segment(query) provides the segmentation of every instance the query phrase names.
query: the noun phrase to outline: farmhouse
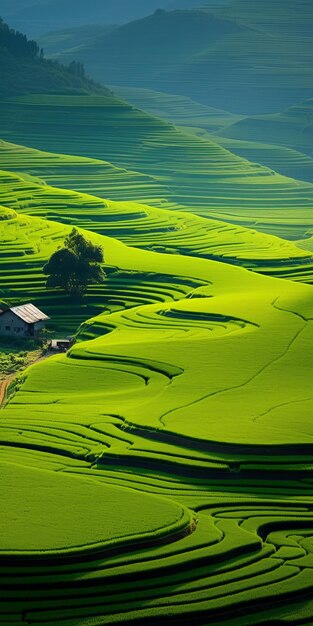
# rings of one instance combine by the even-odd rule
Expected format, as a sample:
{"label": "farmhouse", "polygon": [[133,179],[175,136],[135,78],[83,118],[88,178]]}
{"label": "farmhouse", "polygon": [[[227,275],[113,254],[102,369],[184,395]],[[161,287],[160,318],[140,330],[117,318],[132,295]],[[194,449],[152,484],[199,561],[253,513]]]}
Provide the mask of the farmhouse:
{"label": "farmhouse", "polygon": [[36,337],[40,331],[45,328],[45,322],[50,318],[32,304],[27,304],[10,308],[4,310],[0,310],[0,336],[14,337]]}

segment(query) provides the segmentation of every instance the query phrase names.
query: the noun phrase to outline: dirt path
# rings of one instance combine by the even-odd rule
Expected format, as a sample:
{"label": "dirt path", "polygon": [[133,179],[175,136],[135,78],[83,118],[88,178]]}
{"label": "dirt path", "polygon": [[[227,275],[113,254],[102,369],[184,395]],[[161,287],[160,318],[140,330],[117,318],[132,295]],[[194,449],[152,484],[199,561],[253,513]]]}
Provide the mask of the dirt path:
{"label": "dirt path", "polygon": [[9,386],[9,385],[14,378],[16,374],[12,374],[3,380],[0,385],[0,410],[4,407],[6,396],[6,392]]}
{"label": "dirt path", "polygon": [[[6,400],[6,393],[8,388],[10,384],[18,374],[25,370],[20,370],[16,372],[7,376],[4,380],[0,382],[0,410],[4,408]],[[49,351],[47,354],[43,355],[41,354],[37,359],[30,362],[26,365],[25,369],[29,366],[44,360],[49,357],[53,355]]]}

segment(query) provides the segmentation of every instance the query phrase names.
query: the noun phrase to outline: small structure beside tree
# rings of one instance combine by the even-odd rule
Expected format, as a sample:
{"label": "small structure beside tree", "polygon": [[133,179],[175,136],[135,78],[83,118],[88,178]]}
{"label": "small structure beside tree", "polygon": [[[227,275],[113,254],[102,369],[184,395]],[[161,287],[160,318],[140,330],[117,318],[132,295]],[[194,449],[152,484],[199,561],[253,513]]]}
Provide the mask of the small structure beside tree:
{"label": "small structure beside tree", "polygon": [[70,348],[73,345],[74,341],[73,337],[69,337],[65,339],[53,339],[49,342],[48,347],[52,352],[67,352]]}
{"label": "small structure beside tree", "polygon": [[26,338],[36,338],[45,328],[45,322],[50,318],[31,303],[27,304],[0,310],[0,336]]}

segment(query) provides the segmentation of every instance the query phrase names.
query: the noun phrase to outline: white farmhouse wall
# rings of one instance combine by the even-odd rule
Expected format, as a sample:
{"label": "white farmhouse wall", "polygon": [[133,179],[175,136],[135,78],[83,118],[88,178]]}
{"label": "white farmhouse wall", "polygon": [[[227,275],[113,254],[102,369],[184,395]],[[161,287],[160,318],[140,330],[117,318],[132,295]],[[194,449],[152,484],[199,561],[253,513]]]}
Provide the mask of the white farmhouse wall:
{"label": "white farmhouse wall", "polygon": [[0,315],[0,336],[10,336],[23,337],[27,336],[28,329],[28,325],[11,311],[7,311]]}

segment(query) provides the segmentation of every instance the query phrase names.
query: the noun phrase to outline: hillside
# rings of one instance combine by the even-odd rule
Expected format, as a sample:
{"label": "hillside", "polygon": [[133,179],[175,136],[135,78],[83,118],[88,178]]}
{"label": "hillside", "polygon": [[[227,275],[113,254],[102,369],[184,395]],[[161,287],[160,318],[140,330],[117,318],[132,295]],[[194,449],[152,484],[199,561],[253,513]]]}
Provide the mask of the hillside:
{"label": "hillside", "polygon": [[176,125],[198,128],[203,128],[209,132],[216,133],[222,130],[226,127],[231,126],[242,119],[241,117],[226,111],[207,106],[191,99],[185,96],[180,96],[173,94],[140,88],[124,87],[114,85],[112,88],[115,93],[137,108],[155,116],[160,117]]}
{"label": "hillside", "polygon": [[248,117],[242,120],[236,122],[221,133],[231,138],[257,141],[280,144],[296,149],[312,157],[313,122],[313,99],[309,99],[280,113],[272,115]]}
{"label": "hillside", "polygon": [[87,25],[53,31],[51,31],[44,35],[37,38],[38,43],[44,50],[46,57],[57,58],[60,52],[65,54],[73,49],[75,49],[92,44],[94,40],[105,33],[109,32],[115,28],[115,25],[91,24],[92,25]]}
{"label": "hillside", "polygon": [[[0,172],[1,189],[0,194],[0,202],[9,208],[18,209],[19,213],[42,217],[66,224],[71,223],[102,235],[112,236],[131,246],[160,251],[169,254],[178,253],[184,255],[213,259],[226,263],[242,266],[261,273],[286,277],[305,282],[313,282],[313,258],[291,242],[239,226],[171,210],[171,205],[163,203],[163,208],[159,209],[136,202],[114,202],[81,192],[77,193],[62,188],[72,182],[73,188],[81,170],[84,178],[79,184],[90,190],[95,164],[62,155],[44,153],[11,145],[3,144],[1,148],[1,157],[2,167],[9,167],[13,160],[18,174],[13,173],[9,170]],[[103,191],[111,194],[106,179],[111,180],[110,170],[105,177],[105,163],[102,168]],[[46,183],[53,179],[58,183],[58,189]],[[129,182],[128,173],[124,173],[125,184]],[[40,178],[34,178],[35,173],[40,174]],[[90,174],[85,173],[89,164]],[[310,224],[313,229],[313,219]]]}
{"label": "hillside", "polygon": [[44,58],[41,50],[36,42],[28,39],[22,34],[10,28],[0,18],[0,46],[1,50],[0,63],[1,80],[0,85],[0,97],[16,94],[20,94],[32,92],[46,93],[107,93],[107,90],[88,78],[80,64],[75,63],[68,67]]}
{"label": "hillside", "polygon": [[[84,62],[92,76],[107,83],[124,84],[138,86],[148,83],[158,83],[163,72],[174,71],[190,58],[199,53],[213,43],[226,36],[241,33],[242,28],[229,21],[216,17],[204,9],[188,11],[183,10],[170,12],[159,10],[147,17],[122,26],[108,33],[106,31],[89,44],[79,46],[66,52],[61,50],[59,57],[64,60],[71,60],[75,57]],[[160,38],[162,32],[162,46],[160,46]]]}
{"label": "hillside", "polygon": [[[242,3],[214,9],[213,17],[208,10],[158,12],[148,17],[120,27],[93,42],[64,53],[64,59],[75,57],[85,63],[91,75],[104,82],[126,86],[147,88],[187,96],[207,105],[246,115],[277,112],[313,95],[313,52],[313,4],[308,0],[278,0],[266,3],[266,12],[262,3],[262,12],[258,0],[250,0],[248,12],[239,11]],[[280,14],[285,16],[283,20],[279,20]],[[162,34],[162,46],[158,45]],[[58,52],[63,59],[62,48]]]}
{"label": "hillside", "polygon": [[218,16],[231,20],[247,29],[241,36],[225,38],[209,49],[203,51],[198,58],[185,63],[176,75],[167,74],[163,76],[164,84],[170,80],[175,81],[176,92],[188,95],[217,107],[229,109],[230,102],[232,112],[247,114],[277,112],[313,95],[313,86],[312,62],[313,58],[313,3],[309,0],[267,0],[261,3],[257,0],[240,0],[215,11]]}
{"label": "hillside", "polygon": [[[114,239],[82,231],[106,250],[107,263],[118,270],[103,288],[90,292],[90,303],[97,303],[99,313],[88,319],[88,309],[76,343],[69,353],[47,359],[24,371],[1,414],[3,511],[1,517],[3,580],[10,566],[10,590],[2,604],[2,616],[9,615],[9,623],[31,622],[44,626],[74,626],[143,623],[147,626],[176,623],[235,624],[228,612],[236,612],[236,626],[257,626],[305,615],[306,623],[312,622],[313,608],[305,594],[312,594],[311,556],[312,519],[311,470],[312,428],[311,413],[312,287],[261,276],[239,268],[205,259],[172,256],[169,270],[168,256],[131,248]],[[60,293],[46,291],[40,267],[45,258],[71,227],[0,208],[0,228],[2,245],[1,266],[8,290],[22,288],[51,310],[59,313],[58,328],[62,328],[62,312],[69,322],[71,310]],[[110,308],[102,312],[104,298]],[[27,254],[20,254],[27,241]]]}
{"label": "hillside", "polygon": [[[265,167],[245,160],[220,146],[211,139],[198,137],[193,133],[175,126],[134,108],[110,94],[106,97],[94,96],[31,96],[7,99],[0,102],[0,112],[3,123],[2,137],[10,142],[31,146],[47,151],[94,158],[110,162],[115,166],[151,176],[167,189],[167,196],[174,209],[190,210],[199,215],[258,229],[282,237],[299,239],[304,237],[312,219],[313,185],[284,177]],[[152,202],[157,206],[163,206],[164,192],[159,199]],[[122,190],[124,198],[126,190]]]}
{"label": "hillside", "polygon": [[192,8],[204,5],[222,5],[232,0],[104,0],[91,0],[87,3],[83,0],[67,0],[65,4],[64,0],[1,0],[1,13],[14,27],[19,29],[31,36],[37,37],[53,30],[59,30],[94,24],[122,24],[149,15],[159,8],[171,10],[183,8]]}
{"label": "hillside", "polygon": [[[196,10],[194,0],[168,0],[151,16],[155,0],[2,0],[6,10],[19,13],[37,31],[48,21],[64,27],[43,37],[52,55],[65,50],[69,67],[45,59],[40,44],[0,23],[0,503],[0,626],[313,626],[313,420],[312,364],[313,346],[313,208],[312,99],[302,99],[302,90],[312,87],[310,9],[307,0],[263,0],[238,0]],[[108,89],[89,80],[77,52],[97,50],[96,66],[114,77]],[[126,19],[130,14],[142,18],[127,24],[101,23],[100,13]],[[246,99],[247,116],[228,111],[240,108],[235,93]],[[153,83],[153,89],[137,84],[138,76]],[[45,318],[45,328],[38,328],[33,319]],[[258,116],[250,103],[260,98]],[[265,114],[266,83],[271,97]],[[94,25],[78,25],[93,15]],[[70,289],[82,283],[82,293]],[[219,104],[223,92],[227,107]]]}

